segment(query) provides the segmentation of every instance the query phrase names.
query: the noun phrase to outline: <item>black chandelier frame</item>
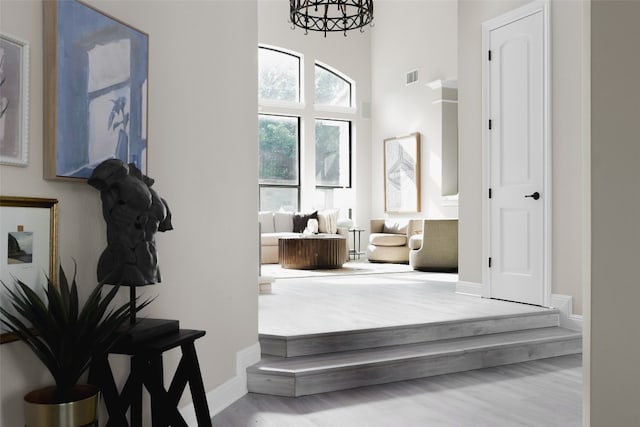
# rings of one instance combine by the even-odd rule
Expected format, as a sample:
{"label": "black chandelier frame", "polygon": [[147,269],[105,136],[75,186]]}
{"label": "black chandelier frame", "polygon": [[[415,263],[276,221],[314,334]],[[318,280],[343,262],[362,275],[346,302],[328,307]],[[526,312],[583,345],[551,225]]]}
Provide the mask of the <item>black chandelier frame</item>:
{"label": "black chandelier frame", "polygon": [[306,34],[310,31],[323,32],[326,38],[327,32],[343,32],[346,37],[348,30],[359,29],[363,32],[365,26],[372,25],[373,17],[373,0],[290,0],[290,21],[293,26],[292,28],[298,27],[304,29]]}

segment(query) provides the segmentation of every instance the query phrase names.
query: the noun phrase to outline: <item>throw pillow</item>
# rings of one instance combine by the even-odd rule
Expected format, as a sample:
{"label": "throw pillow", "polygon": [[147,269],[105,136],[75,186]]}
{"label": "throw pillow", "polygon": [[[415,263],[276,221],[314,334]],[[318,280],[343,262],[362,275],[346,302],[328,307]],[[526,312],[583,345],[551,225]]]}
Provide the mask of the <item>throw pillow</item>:
{"label": "throw pillow", "polygon": [[386,219],[383,228],[383,233],[398,234],[406,234],[408,227],[408,220],[404,220]]}
{"label": "throw pillow", "polygon": [[318,212],[314,211],[313,213],[309,214],[296,213],[293,217],[293,232],[302,233],[306,227],[309,219],[311,218],[318,219]]}
{"label": "throw pillow", "polygon": [[273,220],[275,227],[275,232],[292,232],[293,228],[293,212],[274,212],[273,216]]}
{"label": "throw pillow", "polygon": [[258,218],[261,225],[261,233],[271,233],[275,232],[273,214],[273,212],[269,211],[263,211],[258,213]]}
{"label": "throw pillow", "polygon": [[328,209],[323,211],[319,211],[318,213],[319,233],[337,234],[337,222],[338,210],[334,209]]}

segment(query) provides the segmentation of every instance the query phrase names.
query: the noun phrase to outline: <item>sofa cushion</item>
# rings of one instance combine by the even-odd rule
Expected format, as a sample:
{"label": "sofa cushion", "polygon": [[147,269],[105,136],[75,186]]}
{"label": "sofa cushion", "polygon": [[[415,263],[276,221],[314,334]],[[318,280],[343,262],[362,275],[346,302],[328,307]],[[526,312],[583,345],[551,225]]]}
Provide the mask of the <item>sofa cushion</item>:
{"label": "sofa cushion", "polygon": [[369,239],[369,243],[376,246],[390,246],[388,247],[397,246],[405,246],[407,243],[407,236],[403,234],[377,233],[371,233]]}
{"label": "sofa cushion", "polygon": [[407,234],[408,226],[408,220],[386,219],[383,226],[383,233],[400,234]]}
{"label": "sofa cushion", "polygon": [[271,233],[275,232],[274,223],[273,212],[269,211],[258,212],[258,218],[261,228],[261,233]]}
{"label": "sofa cushion", "polygon": [[319,211],[318,214],[318,228],[320,233],[337,234],[337,225],[338,209],[327,209],[329,210]]}
{"label": "sofa cushion", "polygon": [[297,213],[293,215],[293,232],[302,233],[306,227],[309,219],[313,218],[317,220],[318,218],[318,212],[314,211],[313,213],[307,214]]}
{"label": "sofa cushion", "polygon": [[293,212],[274,212],[274,224],[275,228],[274,232],[293,232]]}
{"label": "sofa cushion", "polygon": [[408,242],[409,249],[416,250],[421,248],[422,244],[422,235],[414,234],[416,235],[412,235],[409,239],[409,244]]}

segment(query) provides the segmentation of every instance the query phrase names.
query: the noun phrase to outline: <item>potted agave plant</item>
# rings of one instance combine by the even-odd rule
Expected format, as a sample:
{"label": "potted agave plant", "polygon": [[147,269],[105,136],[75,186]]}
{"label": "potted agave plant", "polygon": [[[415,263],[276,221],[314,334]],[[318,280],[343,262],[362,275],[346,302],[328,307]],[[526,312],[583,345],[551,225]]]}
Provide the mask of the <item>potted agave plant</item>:
{"label": "potted agave plant", "polygon": [[[58,287],[48,277],[44,300],[26,284],[17,279],[13,290],[3,283],[8,292],[7,299],[16,313],[0,307],[0,320],[10,332],[27,345],[46,367],[53,377],[55,385],[32,391],[25,396],[25,423],[27,427],[38,426],[50,426],[69,427],[97,425],[97,414],[100,391],[95,386],[79,383],[81,377],[87,371],[95,357],[108,351],[123,334],[123,328],[127,328],[131,310],[129,302],[115,308],[109,307],[119,288],[115,286],[106,292],[103,288],[104,283],[99,283],[81,306],[79,302],[75,271],[70,285],[61,266]],[[151,301],[145,301],[133,310],[138,311]]]}

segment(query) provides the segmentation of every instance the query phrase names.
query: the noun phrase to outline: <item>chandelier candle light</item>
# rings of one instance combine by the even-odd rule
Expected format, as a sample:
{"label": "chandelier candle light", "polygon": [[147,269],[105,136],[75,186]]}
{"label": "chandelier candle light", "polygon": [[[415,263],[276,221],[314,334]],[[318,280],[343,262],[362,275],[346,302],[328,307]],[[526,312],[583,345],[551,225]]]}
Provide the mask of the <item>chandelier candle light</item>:
{"label": "chandelier candle light", "polygon": [[293,30],[296,26],[304,29],[307,35],[309,30],[314,31],[323,32],[325,37],[328,32],[344,32],[345,37],[348,30],[360,28],[360,32],[364,32],[363,27],[372,23],[373,19],[373,0],[290,0],[290,21],[293,25]]}

